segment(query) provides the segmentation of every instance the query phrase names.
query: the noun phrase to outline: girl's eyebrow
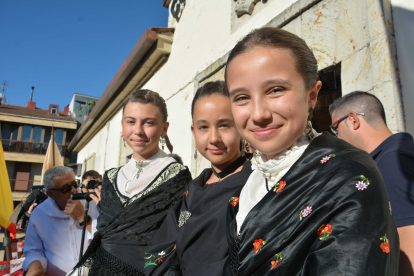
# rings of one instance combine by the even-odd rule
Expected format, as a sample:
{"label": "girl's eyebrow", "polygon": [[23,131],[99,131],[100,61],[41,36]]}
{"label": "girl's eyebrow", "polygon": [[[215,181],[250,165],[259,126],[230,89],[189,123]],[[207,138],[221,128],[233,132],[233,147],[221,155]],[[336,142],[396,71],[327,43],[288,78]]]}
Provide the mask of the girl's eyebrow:
{"label": "girl's eyebrow", "polygon": [[[276,79],[271,79],[266,81],[263,85],[265,87],[269,85],[276,85],[274,84],[281,85],[290,85],[291,83],[287,80],[282,79],[278,78],[274,78]],[[241,87],[233,90],[229,93],[230,97],[234,94],[240,92],[246,91],[246,89],[242,87]]]}
{"label": "girl's eyebrow", "polygon": [[207,120],[199,120],[194,124],[200,124],[207,123]]}

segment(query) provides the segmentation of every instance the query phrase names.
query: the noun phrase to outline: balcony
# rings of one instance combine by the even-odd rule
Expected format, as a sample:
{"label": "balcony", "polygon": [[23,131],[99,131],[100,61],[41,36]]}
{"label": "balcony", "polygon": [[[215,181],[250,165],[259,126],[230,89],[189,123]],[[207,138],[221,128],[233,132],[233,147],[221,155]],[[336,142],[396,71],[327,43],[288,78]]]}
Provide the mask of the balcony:
{"label": "balcony", "polygon": [[[44,155],[46,154],[48,146],[49,143],[45,143],[31,142],[14,140],[2,139],[2,144],[4,152],[21,153],[35,154]],[[62,156],[64,157],[68,155],[67,148],[66,146],[62,145],[58,145],[59,150]]]}

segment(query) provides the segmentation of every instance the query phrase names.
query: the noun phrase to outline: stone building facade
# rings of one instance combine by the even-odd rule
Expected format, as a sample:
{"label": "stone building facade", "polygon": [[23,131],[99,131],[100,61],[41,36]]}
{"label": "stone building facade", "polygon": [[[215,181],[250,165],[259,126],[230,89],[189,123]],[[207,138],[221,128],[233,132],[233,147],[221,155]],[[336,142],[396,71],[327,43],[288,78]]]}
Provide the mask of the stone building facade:
{"label": "stone building facade", "polygon": [[[160,93],[167,102],[170,126],[168,134],[176,153],[182,157],[185,164],[190,167],[194,176],[210,164],[199,155],[194,159],[195,144],[190,129],[192,122],[190,112],[192,99],[197,89],[207,81],[223,79],[228,54],[235,44],[253,29],[265,26],[279,27],[296,34],[304,39],[312,49],[318,61],[319,68],[327,78],[334,79],[337,85],[324,85],[319,96],[315,122],[321,132],[326,129],[331,121],[326,109],[333,100],[352,91],[361,90],[375,94],[384,103],[388,126],[394,132],[407,131],[414,135],[414,111],[410,111],[414,103],[414,84],[410,74],[414,69],[414,59],[406,48],[414,46],[413,40],[409,38],[407,23],[413,26],[414,0],[223,0],[197,1],[193,0],[164,0],[164,5],[170,9],[169,28],[157,28],[152,36],[168,36],[168,47],[164,46],[162,62],[153,62],[146,67],[160,43],[160,38],[155,38],[155,44],[135,63],[139,49],[133,50],[98,102],[95,112],[78,132],[68,148],[78,152],[78,164],[93,158],[93,168],[101,173],[110,168],[124,164],[132,151],[122,143],[120,103],[137,88],[146,88]],[[127,72],[121,71],[129,66],[134,68]]]}

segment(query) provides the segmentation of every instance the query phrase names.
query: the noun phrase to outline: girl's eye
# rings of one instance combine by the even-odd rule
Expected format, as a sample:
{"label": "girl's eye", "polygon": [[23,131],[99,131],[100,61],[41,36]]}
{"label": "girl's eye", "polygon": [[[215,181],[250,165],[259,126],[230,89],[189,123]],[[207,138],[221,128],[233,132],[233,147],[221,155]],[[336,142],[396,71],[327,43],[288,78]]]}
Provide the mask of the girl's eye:
{"label": "girl's eye", "polygon": [[146,124],[153,125],[154,125],[154,122],[150,121],[147,121]]}
{"label": "girl's eye", "polygon": [[284,91],[285,89],[278,87],[271,89],[270,92],[272,94],[276,94],[276,93]]}
{"label": "girl's eye", "polygon": [[201,126],[200,125],[199,130],[202,130],[207,129],[207,126]]}
{"label": "girl's eye", "polygon": [[219,126],[222,128],[226,128],[230,127],[230,125],[224,124]]}
{"label": "girl's eye", "polygon": [[236,102],[242,102],[248,100],[248,97],[243,95],[239,95],[241,96],[237,96],[234,100]]}
{"label": "girl's eye", "polygon": [[127,121],[127,124],[133,124],[135,122],[133,121]]}

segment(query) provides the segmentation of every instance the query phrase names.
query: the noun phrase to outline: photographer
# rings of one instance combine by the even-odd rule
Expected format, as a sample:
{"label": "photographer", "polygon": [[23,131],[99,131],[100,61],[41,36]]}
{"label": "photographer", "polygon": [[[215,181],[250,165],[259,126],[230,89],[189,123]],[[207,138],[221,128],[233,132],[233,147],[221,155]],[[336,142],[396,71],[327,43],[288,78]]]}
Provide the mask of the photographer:
{"label": "photographer", "polygon": [[[82,182],[81,189],[82,187],[82,192],[86,193],[87,192],[95,192],[99,197],[100,193],[100,188],[102,184],[102,178],[100,174],[96,171],[94,170],[89,170],[84,173],[82,177]],[[90,215],[92,219],[97,219],[99,215],[99,213],[97,209],[97,204],[99,200],[96,196],[92,195],[89,196],[94,200],[90,204],[89,210],[88,214]],[[96,229],[94,226],[92,229],[92,233],[96,233]]]}

